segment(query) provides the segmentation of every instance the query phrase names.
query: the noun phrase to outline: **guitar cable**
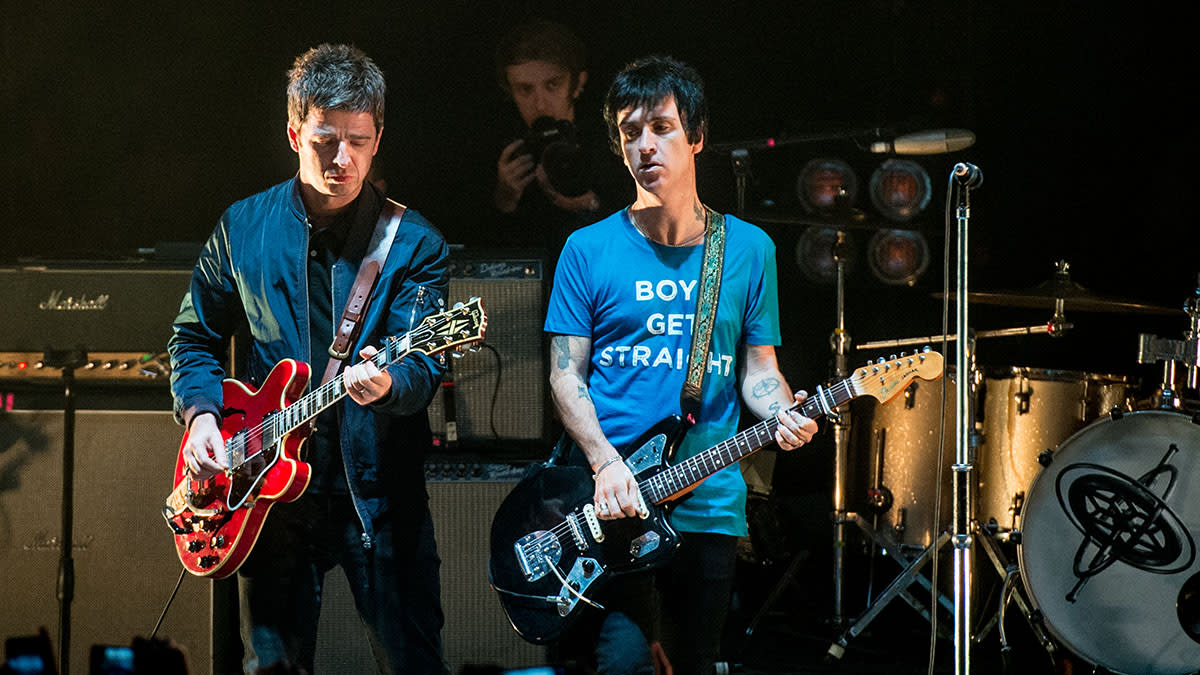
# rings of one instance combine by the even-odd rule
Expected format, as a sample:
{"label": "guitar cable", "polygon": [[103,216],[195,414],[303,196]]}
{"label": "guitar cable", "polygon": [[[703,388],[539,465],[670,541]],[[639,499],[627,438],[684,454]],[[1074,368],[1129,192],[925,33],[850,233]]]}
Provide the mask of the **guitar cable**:
{"label": "guitar cable", "polygon": [[175,598],[180,588],[186,572],[186,568],[180,571],[180,575],[171,594],[166,603],[158,620],[150,634],[149,639],[154,640],[165,618],[167,613]]}
{"label": "guitar cable", "polygon": [[495,425],[496,402],[498,398],[502,375],[502,359],[497,349],[492,345],[485,341],[479,344],[491,352],[495,358],[497,373],[489,410],[489,421],[490,429],[495,440],[501,440]]}
{"label": "guitar cable", "polygon": [[546,560],[551,570],[564,588],[580,600],[600,610],[605,610],[603,606],[585,597],[568,582],[547,555]]}

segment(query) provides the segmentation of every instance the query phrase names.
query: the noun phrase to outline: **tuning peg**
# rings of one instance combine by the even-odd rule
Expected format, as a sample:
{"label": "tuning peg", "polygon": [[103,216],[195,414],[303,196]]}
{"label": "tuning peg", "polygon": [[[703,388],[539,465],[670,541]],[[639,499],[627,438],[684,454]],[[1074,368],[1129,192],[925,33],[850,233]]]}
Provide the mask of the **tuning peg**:
{"label": "tuning peg", "polygon": [[458,349],[456,349],[450,352],[451,356],[456,359],[462,358],[464,356],[464,352]]}
{"label": "tuning peg", "polygon": [[468,347],[468,351],[471,353],[475,353],[481,350],[480,344],[475,343],[471,343]]}

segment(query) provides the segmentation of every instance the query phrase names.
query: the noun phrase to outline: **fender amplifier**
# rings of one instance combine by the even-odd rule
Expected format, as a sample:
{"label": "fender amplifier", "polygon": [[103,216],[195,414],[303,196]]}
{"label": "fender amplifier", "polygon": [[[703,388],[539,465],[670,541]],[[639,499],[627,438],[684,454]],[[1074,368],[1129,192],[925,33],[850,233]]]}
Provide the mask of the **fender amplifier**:
{"label": "fender amplifier", "polygon": [[464,302],[475,296],[482,298],[488,319],[484,348],[461,359],[449,359],[449,375],[429,407],[430,424],[439,443],[451,445],[457,439],[467,444],[494,441],[522,441],[538,443],[546,436],[548,385],[544,354],[547,341],[542,330],[545,315],[543,265],[540,259],[451,259],[449,293],[451,303]]}

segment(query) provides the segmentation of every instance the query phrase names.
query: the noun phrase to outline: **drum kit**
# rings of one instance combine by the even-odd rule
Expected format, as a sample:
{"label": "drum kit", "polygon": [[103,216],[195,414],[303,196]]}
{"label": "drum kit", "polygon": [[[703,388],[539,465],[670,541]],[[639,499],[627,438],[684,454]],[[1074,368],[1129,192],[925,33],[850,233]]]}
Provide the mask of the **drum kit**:
{"label": "drum kit", "polygon": [[[1138,383],[1128,376],[1026,367],[983,368],[971,363],[967,375],[970,470],[965,471],[970,545],[977,551],[969,576],[971,641],[976,644],[995,628],[1006,651],[1005,611],[1014,604],[1052,659],[1070,654],[1108,672],[1158,675],[1200,673],[1200,406],[1180,392],[1197,392],[1200,369],[1200,286],[1181,308],[1189,323],[1181,340],[1141,334],[1136,362],[1162,365],[1162,381],[1149,398],[1138,398]],[[936,570],[942,549],[964,544],[951,526],[955,448],[959,374],[951,369],[941,382],[916,382],[891,402],[857,401],[834,427],[838,458],[835,462],[835,624],[848,626],[829,649],[836,659],[892,599],[901,598],[937,626],[939,606],[952,613],[957,609]],[[1093,294],[1069,279],[1069,266],[1061,261],[1053,280],[1024,291],[967,293],[971,303],[1054,310],[1048,325],[974,333],[975,340],[993,336],[1050,334],[1067,329],[1067,311],[1178,315],[1179,310]],[[858,528],[870,546],[872,571],[878,552],[903,568],[857,617],[845,622],[841,614],[843,573],[841,555],[849,528]],[[943,335],[858,344],[859,351],[941,342]],[[849,455],[855,455],[857,471],[848,470]]]}

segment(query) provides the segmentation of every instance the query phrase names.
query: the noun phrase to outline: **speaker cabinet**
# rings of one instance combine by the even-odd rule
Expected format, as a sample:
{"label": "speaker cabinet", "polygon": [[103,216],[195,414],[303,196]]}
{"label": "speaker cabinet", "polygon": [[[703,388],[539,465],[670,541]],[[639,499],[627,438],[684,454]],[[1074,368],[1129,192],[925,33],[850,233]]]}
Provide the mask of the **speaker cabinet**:
{"label": "speaker cabinet", "polygon": [[[171,488],[173,467],[183,431],[165,411],[76,411],[75,433],[73,555],[76,584],[71,610],[70,659],[72,672],[87,672],[89,646],[96,644],[129,645],[134,636],[150,636],[182,570],[160,510]],[[0,580],[0,637],[36,634],[39,625],[48,628],[56,651],[59,645],[59,607],[55,592],[60,553],[62,491],[63,411],[12,411],[0,413]],[[186,650],[191,673],[211,672],[210,582],[189,575],[183,582],[157,635],[171,638]]]}
{"label": "speaker cabinet", "polygon": [[[453,409],[458,438],[463,441],[504,439],[542,441],[546,434],[547,373],[545,368],[544,305],[544,285],[541,260],[477,260],[452,262],[449,290],[451,302],[464,302],[475,296],[482,298],[488,321],[484,349],[450,361],[454,387],[443,386],[429,407],[429,418],[435,434],[444,435],[448,410]],[[446,405],[446,395],[453,395],[453,408]]]}
{"label": "speaker cabinet", "polygon": [[[445,658],[455,674],[465,666],[498,666],[504,669],[544,665],[545,649],[525,642],[513,630],[488,582],[487,565],[491,520],[500,503],[517,482],[514,474],[510,479],[492,480],[429,481],[428,487],[441,565],[441,596],[445,622],[442,634]],[[327,575],[319,628],[315,670],[319,672],[373,672],[374,663],[347,584],[339,567]],[[485,476],[497,473],[484,468]]]}

